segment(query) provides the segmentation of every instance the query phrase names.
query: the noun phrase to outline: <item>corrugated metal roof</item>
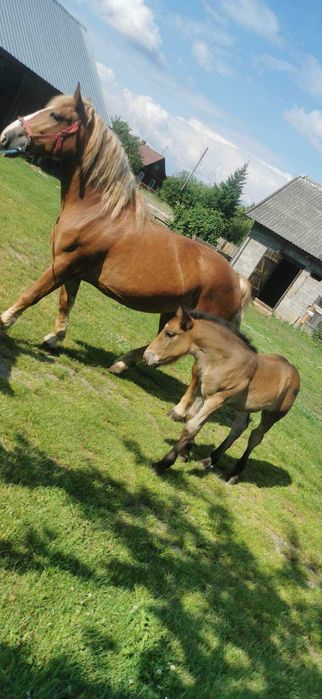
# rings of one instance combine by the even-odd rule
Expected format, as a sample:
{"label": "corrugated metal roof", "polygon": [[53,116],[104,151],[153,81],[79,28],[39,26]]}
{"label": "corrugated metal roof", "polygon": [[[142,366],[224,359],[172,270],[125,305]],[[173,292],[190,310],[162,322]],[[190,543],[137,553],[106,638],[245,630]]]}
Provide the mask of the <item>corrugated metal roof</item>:
{"label": "corrugated metal roof", "polygon": [[322,260],[322,186],[307,177],[300,176],[295,178],[258,204],[248,210],[247,215],[251,218],[292,243],[304,251]]}
{"label": "corrugated metal roof", "polygon": [[81,86],[82,94],[91,99],[95,107],[105,120],[109,121],[95,63],[88,40],[86,29],[55,0],[0,0],[1,19],[0,24],[0,46],[26,66],[61,92],[69,94],[73,93],[79,80]]}

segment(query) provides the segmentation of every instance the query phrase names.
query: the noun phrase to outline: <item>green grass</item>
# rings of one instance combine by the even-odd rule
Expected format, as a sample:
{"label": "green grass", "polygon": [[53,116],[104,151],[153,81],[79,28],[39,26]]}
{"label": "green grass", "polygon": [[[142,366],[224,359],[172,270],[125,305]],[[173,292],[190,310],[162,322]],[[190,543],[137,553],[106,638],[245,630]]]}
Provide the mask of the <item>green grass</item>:
{"label": "green grass", "polygon": [[[227,432],[229,416],[226,411],[202,429],[190,464],[179,463],[161,480],[150,470],[150,463],[165,453],[164,438],[175,439],[182,428],[168,419],[165,412],[180,398],[192,363],[187,359],[165,370],[156,371],[140,365],[120,379],[109,374],[106,368],[119,353],[153,338],[158,319],[126,310],[84,284],[79,293],[64,351],[55,359],[43,353],[38,343],[51,328],[56,314],[57,292],[23,315],[0,348],[0,507],[0,699],[182,699],[312,699],[320,696],[318,607],[321,596],[321,526],[320,515],[321,451],[321,347],[301,332],[249,309],[243,328],[262,351],[276,351],[286,355],[301,371],[302,389],[292,412],[271,430],[253,454],[242,483],[231,488],[215,475],[204,475],[198,463]],[[50,261],[49,231],[59,211],[59,184],[22,161],[0,161],[0,307],[5,310]],[[244,435],[223,459],[223,467],[230,468],[247,442]]]}
{"label": "green grass", "polygon": [[152,192],[147,190],[142,187],[140,191],[146,200],[148,204],[150,204],[153,210],[155,210],[158,216],[167,219],[171,219],[173,216],[173,209],[164,201],[156,194]]}

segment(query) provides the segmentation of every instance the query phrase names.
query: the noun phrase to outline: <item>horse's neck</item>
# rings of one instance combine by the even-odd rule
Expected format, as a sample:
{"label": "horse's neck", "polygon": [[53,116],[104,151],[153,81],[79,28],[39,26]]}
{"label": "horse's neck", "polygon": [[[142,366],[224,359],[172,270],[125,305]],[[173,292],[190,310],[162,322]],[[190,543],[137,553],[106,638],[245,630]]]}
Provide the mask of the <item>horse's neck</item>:
{"label": "horse's neck", "polygon": [[227,338],[226,334],[220,326],[219,327],[214,323],[205,323],[205,321],[199,321],[198,325],[194,334],[194,338],[193,343],[195,347],[194,355],[197,361],[199,368],[203,371],[213,363],[219,363],[226,360],[232,350],[231,343],[234,338]]}

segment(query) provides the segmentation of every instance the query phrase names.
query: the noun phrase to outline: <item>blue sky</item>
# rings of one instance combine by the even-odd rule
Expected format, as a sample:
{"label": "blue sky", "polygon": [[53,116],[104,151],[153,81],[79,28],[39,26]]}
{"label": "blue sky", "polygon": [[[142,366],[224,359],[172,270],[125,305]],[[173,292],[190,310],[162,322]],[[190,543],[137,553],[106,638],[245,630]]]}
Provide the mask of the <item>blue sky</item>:
{"label": "blue sky", "polygon": [[295,175],[304,174],[322,182],[322,4],[321,0],[150,0],[61,0],[63,5],[86,26],[99,71],[109,114],[124,117],[139,135],[160,152],[165,152],[168,174],[193,167],[205,147],[210,147],[198,171],[199,178],[209,182],[222,180],[245,161],[249,161],[249,174],[244,201],[258,201]]}

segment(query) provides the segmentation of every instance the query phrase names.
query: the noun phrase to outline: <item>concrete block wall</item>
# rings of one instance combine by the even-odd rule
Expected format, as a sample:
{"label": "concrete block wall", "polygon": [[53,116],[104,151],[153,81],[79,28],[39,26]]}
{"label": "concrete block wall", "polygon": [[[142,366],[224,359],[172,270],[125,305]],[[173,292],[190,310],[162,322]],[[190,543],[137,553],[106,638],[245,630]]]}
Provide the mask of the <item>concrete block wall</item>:
{"label": "concrete block wall", "polygon": [[276,316],[282,318],[290,323],[294,323],[303,316],[309,306],[314,303],[318,296],[322,296],[322,282],[312,278],[307,270],[303,270],[294,281],[292,285],[277,306],[276,305],[275,312]]}
{"label": "concrete block wall", "polygon": [[235,270],[243,277],[248,278],[264,254],[268,244],[252,238],[248,237],[241,246],[234,257],[232,258],[231,263]]}

